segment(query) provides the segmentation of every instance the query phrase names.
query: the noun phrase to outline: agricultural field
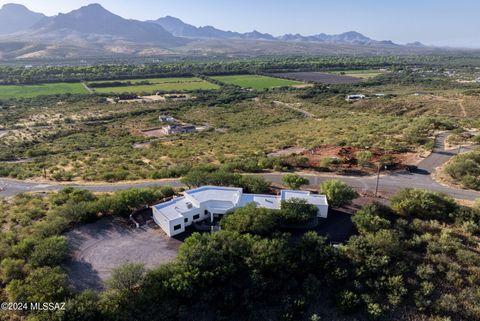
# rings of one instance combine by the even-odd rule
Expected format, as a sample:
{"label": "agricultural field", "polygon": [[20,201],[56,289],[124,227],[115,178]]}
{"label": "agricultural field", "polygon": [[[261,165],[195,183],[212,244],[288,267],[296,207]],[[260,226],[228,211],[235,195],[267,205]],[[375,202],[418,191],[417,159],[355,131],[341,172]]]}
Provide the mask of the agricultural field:
{"label": "agricultural field", "polygon": [[27,85],[0,85],[0,99],[23,98],[31,98],[39,96],[53,95],[62,94],[88,94],[88,92],[81,83],[47,83],[49,84]]}
{"label": "agricultural field", "polygon": [[[329,155],[324,148],[345,147],[360,153],[369,149],[398,156],[402,159],[425,152],[433,147],[433,133],[438,130],[460,128],[478,128],[480,97],[466,93],[476,89],[473,84],[459,84],[446,78],[402,72],[389,74],[372,81],[366,80],[358,84],[347,84],[289,89],[276,88],[259,94],[245,88],[220,85],[216,91],[196,91],[194,100],[122,104],[109,104],[104,97],[93,95],[72,98],[68,101],[54,97],[40,99],[36,102],[13,103],[3,107],[1,115],[0,175],[19,179],[40,178],[46,173],[47,179],[62,181],[112,181],[154,179],[181,176],[194,166],[240,166],[240,171],[277,170],[298,164],[295,160],[273,160],[268,155],[282,155],[283,150],[301,150],[299,158],[315,150],[315,164],[325,163],[321,158]],[[170,115],[182,123],[202,126],[206,130],[166,137],[147,137],[141,132],[161,129],[164,124],[159,122],[158,115]],[[95,89],[102,90],[133,88],[153,85],[142,83],[156,81],[156,79],[138,79],[140,80],[98,81]],[[235,76],[215,77],[262,88],[286,80],[260,76]],[[196,78],[163,78],[159,86],[177,86],[182,83],[192,86],[200,84],[212,85]],[[353,93],[364,94],[372,98],[352,103],[345,102],[345,96]],[[431,95],[413,96],[417,91],[429,92]],[[379,99],[373,95],[381,92],[387,94]],[[330,77],[345,77],[338,75],[326,74]]]}
{"label": "agricultural field", "polygon": [[328,72],[336,75],[340,75],[350,77],[365,79],[368,79],[376,77],[385,73],[386,73],[386,71],[378,70],[348,70],[346,71],[338,71]]}
{"label": "agricultural field", "polygon": [[177,92],[201,90],[214,90],[219,88],[219,86],[208,82],[196,77],[175,77],[173,78],[161,78],[141,79],[137,79],[113,81],[101,81],[89,82],[88,85],[94,92],[99,93],[107,94],[134,93],[136,94],[162,92]]}
{"label": "agricultural field", "polygon": [[287,73],[278,73],[274,74],[274,76],[287,79],[291,79],[296,81],[311,82],[323,84],[353,84],[361,82],[362,78],[343,75],[338,75],[330,73],[314,72],[289,72]]}
{"label": "agricultural field", "polygon": [[234,85],[245,88],[249,88],[258,90],[262,90],[269,89],[277,87],[298,86],[304,85],[304,83],[300,81],[289,80],[257,75],[234,75],[230,76],[215,76],[210,78],[226,84]]}

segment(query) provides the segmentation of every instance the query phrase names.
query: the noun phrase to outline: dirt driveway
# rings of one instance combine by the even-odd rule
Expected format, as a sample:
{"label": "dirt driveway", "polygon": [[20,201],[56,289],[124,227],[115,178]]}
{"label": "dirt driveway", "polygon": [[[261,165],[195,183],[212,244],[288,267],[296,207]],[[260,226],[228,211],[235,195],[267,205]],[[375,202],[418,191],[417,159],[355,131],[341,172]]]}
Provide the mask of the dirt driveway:
{"label": "dirt driveway", "polygon": [[148,227],[137,229],[129,227],[121,221],[106,218],[94,223],[82,226],[72,231],[67,234],[72,259],[67,262],[64,267],[75,290],[93,289],[99,290],[104,288],[104,282],[110,277],[112,269],[127,262],[144,263],[146,268],[151,268],[175,259],[181,242],[167,237],[160,229]]}

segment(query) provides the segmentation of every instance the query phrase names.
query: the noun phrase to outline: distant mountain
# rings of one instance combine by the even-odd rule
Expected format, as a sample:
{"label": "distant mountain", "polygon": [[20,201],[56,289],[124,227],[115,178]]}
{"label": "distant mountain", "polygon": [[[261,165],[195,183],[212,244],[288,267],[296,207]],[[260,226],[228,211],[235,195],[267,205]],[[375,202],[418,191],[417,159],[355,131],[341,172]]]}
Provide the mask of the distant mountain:
{"label": "distant mountain", "polygon": [[407,43],[406,46],[411,47],[422,48],[427,47],[426,45],[420,42],[417,41],[412,43]]}
{"label": "distant mountain", "polygon": [[65,14],[60,14],[49,19],[44,19],[38,22],[34,27],[32,32],[35,36],[55,39],[61,37],[68,37],[74,35],[77,37],[85,36],[88,40],[96,36],[100,36],[140,43],[154,43],[165,47],[185,43],[180,39],[175,37],[159,25],[147,22],[125,19],[108,11],[98,4],[91,4]]}
{"label": "distant mountain", "polygon": [[351,31],[336,35],[328,35],[324,33],[319,34],[310,36],[305,36],[298,34],[287,34],[277,38],[284,41],[309,42],[327,43],[334,44],[364,45],[378,45],[395,46],[397,45],[390,41],[377,41],[363,35],[363,34],[353,31]]}
{"label": "distant mountain", "polygon": [[36,13],[31,11],[22,5],[16,4],[4,4],[0,10],[0,34],[10,34],[20,32],[28,29],[46,17],[46,16],[40,13]]}
{"label": "distant mountain", "polygon": [[169,32],[173,35],[178,37],[195,38],[201,38],[224,39],[239,39],[243,36],[240,33],[228,31],[224,31],[213,27],[212,26],[198,27],[188,24],[177,18],[169,16],[167,16],[151,22],[159,25]]}
{"label": "distant mountain", "polygon": [[180,37],[206,39],[236,39],[259,40],[277,40],[272,35],[261,33],[255,30],[247,33],[243,33],[221,30],[211,26],[197,27],[190,24],[186,23],[179,19],[171,16],[167,16],[151,22],[158,24],[175,36]]}
{"label": "distant mountain", "polygon": [[166,55],[217,55],[240,56],[324,54],[403,54],[435,52],[441,49],[429,47],[417,42],[406,45],[398,45],[389,40],[377,41],[355,31],[332,35],[323,33],[307,36],[299,34],[286,34],[278,37],[255,30],[245,33],[221,30],[212,26],[197,27],[172,16],[167,16],[154,21],[142,21],[126,19],[110,12],[98,4],[91,4],[65,14],[48,17],[40,13],[32,12],[22,5],[6,4],[0,10],[0,60],[20,59],[69,58],[128,56],[152,57]]}
{"label": "distant mountain", "polygon": [[255,30],[254,31],[246,33],[245,32],[242,36],[242,39],[262,40],[268,40],[270,41],[277,40],[275,37],[267,33],[261,33]]}
{"label": "distant mountain", "polygon": [[267,33],[261,33],[255,30],[247,33],[241,33],[229,31],[224,31],[211,26],[201,27],[196,27],[170,15],[151,22],[153,22],[160,25],[174,35],[180,37],[214,39],[234,39],[257,40],[266,40],[271,41],[278,40],[283,41],[306,42],[312,42],[338,44],[369,45],[374,45],[374,44],[386,46],[395,45],[392,41],[376,41],[365,36],[360,33],[353,31],[347,32],[337,35],[328,35],[323,33],[310,36],[305,36],[298,34],[287,34],[279,37],[275,37]]}

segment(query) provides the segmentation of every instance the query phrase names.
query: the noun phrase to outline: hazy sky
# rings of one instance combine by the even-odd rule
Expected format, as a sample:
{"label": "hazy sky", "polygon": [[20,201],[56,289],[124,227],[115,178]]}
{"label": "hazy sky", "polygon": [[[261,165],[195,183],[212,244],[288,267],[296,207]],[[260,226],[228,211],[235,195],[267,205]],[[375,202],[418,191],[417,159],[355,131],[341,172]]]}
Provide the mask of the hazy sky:
{"label": "hazy sky", "polygon": [[480,47],[480,0],[474,0],[264,0],[147,0],[18,0],[10,1],[0,0],[0,5],[11,2],[24,4],[32,10],[50,15],[67,12],[92,2],[100,3],[109,10],[124,17],[143,20],[154,19],[167,15],[172,15],[197,26],[210,24],[222,29],[244,32],[254,29],[276,35],[287,33],[315,34],[323,32],[331,34],[354,30],[378,40],[391,40],[402,43],[418,40],[427,44],[451,46]]}

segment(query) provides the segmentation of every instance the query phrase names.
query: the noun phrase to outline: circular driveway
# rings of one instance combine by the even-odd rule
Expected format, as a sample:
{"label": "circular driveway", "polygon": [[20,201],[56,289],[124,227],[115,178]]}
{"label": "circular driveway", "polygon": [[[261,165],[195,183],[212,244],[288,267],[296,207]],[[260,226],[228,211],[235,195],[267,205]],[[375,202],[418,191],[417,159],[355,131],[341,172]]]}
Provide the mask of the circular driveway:
{"label": "circular driveway", "polygon": [[160,229],[147,227],[135,229],[125,225],[122,221],[105,218],[97,222],[81,226],[67,234],[71,257],[64,267],[75,290],[94,289],[104,289],[104,283],[111,275],[113,269],[125,263],[143,263],[147,269],[175,260],[181,242],[175,239],[167,237]]}

